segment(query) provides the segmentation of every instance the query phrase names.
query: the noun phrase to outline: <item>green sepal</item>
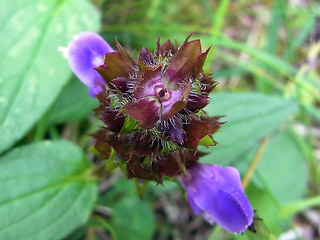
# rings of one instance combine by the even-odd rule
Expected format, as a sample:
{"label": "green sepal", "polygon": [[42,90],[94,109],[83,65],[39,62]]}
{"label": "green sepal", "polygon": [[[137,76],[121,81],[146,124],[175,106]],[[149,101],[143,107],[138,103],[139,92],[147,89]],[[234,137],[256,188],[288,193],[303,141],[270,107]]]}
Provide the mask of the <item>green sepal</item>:
{"label": "green sepal", "polygon": [[126,115],[126,119],[124,124],[120,132],[120,134],[124,134],[133,132],[137,132],[137,130],[141,129],[141,127],[137,127],[137,126],[139,123],[140,122]]}
{"label": "green sepal", "polygon": [[213,146],[217,144],[216,143],[209,135],[206,135],[206,136],[200,139],[199,141],[199,145],[207,147],[209,146]]}
{"label": "green sepal", "polygon": [[114,161],[116,160],[116,156],[117,156],[115,151],[112,147],[111,153],[107,161],[106,162],[105,168],[107,171],[111,171],[118,167],[121,163],[119,162]]}
{"label": "green sepal", "polygon": [[161,152],[162,154],[165,153],[180,149],[181,147],[171,141],[166,141],[164,145],[163,143],[163,148]]}

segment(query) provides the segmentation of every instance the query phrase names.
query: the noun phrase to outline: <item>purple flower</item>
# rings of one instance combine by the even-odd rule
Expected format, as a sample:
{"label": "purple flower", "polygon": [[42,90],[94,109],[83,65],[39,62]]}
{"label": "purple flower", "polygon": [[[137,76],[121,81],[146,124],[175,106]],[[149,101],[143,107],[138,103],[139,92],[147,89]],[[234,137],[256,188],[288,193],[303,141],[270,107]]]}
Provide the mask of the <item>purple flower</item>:
{"label": "purple flower", "polygon": [[74,72],[90,89],[90,94],[99,100],[100,106],[94,110],[105,125],[94,137],[96,138],[96,147],[104,158],[110,151],[104,150],[113,148],[118,155],[127,161],[128,176],[143,179],[151,179],[161,182],[162,176],[177,176],[187,166],[198,160],[202,153],[197,154],[197,149],[202,139],[206,138],[206,146],[213,146],[217,143],[212,139],[212,135],[220,128],[219,117],[209,117],[203,109],[209,102],[209,95],[216,84],[211,76],[204,73],[202,68],[209,49],[202,53],[200,40],[189,41],[190,34],[182,45],[172,44],[169,40],[161,45],[158,39],[156,53],[149,52],[146,48],[142,48],[138,58],[132,58],[128,52],[116,41],[117,49],[116,53],[97,33],[84,32],[77,35],[75,40],[69,44],[68,51],[69,64]]}
{"label": "purple flower", "polygon": [[[161,45],[159,40],[155,53],[149,52],[146,48],[142,48],[138,58],[133,58],[117,41],[117,49],[116,53],[97,33],[79,33],[74,41],[69,44],[68,51],[70,66],[79,79],[89,87],[91,96],[97,97],[101,105],[93,110],[99,115],[104,125],[97,133],[93,134],[96,140],[95,147],[99,152],[102,159],[108,159],[113,149],[122,164],[126,164],[126,173],[128,178],[154,180],[161,184],[163,176],[173,177],[177,176],[187,192],[190,204],[196,215],[202,212],[212,220],[216,222],[229,231],[237,233],[244,232],[253,221],[253,210],[241,187],[240,176],[236,169],[231,167],[223,168],[216,165],[209,165],[198,163],[199,158],[205,154],[198,150],[198,145],[212,146],[217,145],[212,136],[220,127],[223,123],[219,121],[219,117],[210,117],[203,108],[209,103],[209,94],[216,85],[211,75],[206,74],[203,70],[203,65],[209,50],[202,52],[200,40],[189,41],[190,34],[182,45],[172,44],[169,40]],[[188,174],[184,176],[184,168]]]}
{"label": "purple flower", "polygon": [[187,192],[190,205],[195,214],[199,214],[203,211],[210,220],[214,221],[227,230],[236,233],[242,233],[252,224],[254,212],[251,205],[244,192],[241,186],[240,176],[237,170],[232,167],[222,167],[217,165],[209,164],[196,163],[188,168],[187,169],[187,175],[180,174],[179,178],[180,182]]}
{"label": "purple flower", "polygon": [[102,77],[93,69],[97,67],[104,64],[104,58],[106,53],[114,51],[106,41],[102,37],[95,33],[91,32],[82,32],[75,36],[73,41],[69,43],[68,48],[68,61],[71,68],[74,73],[83,83],[89,87],[89,94],[94,98],[98,93],[102,91],[102,85],[106,85]]}

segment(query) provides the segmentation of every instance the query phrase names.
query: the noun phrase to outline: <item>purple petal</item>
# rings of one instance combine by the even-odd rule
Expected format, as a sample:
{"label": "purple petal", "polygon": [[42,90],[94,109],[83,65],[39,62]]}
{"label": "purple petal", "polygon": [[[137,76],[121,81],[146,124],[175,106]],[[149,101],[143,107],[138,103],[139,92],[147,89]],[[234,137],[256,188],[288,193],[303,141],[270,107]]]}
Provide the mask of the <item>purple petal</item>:
{"label": "purple petal", "polygon": [[197,215],[201,213],[202,212],[201,208],[197,207],[199,206],[194,202],[192,195],[191,196],[188,192],[187,196],[188,195],[189,204],[192,209],[194,213],[195,214]]}
{"label": "purple petal", "polygon": [[105,83],[101,76],[93,69],[103,64],[104,62],[104,57],[107,52],[115,52],[109,45],[102,37],[95,33],[91,32],[82,32],[75,36],[73,41],[69,43],[68,48],[68,62],[71,68],[74,73],[83,83],[89,87],[89,94],[94,98],[98,93],[102,91],[102,85],[105,85]]}
{"label": "purple petal", "polygon": [[190,204],[195,213],[198,214],[200,209],[211,217],[211,219],[230,232],[239,233],[244,232],[252,223],[254,213],[252,207],[241,186],[240,176],[237,170],[232,167],[223,168],[222,166],[197,163],[187,169],[188,176],[180,175],[180,180],[184,188],[186,189]]}

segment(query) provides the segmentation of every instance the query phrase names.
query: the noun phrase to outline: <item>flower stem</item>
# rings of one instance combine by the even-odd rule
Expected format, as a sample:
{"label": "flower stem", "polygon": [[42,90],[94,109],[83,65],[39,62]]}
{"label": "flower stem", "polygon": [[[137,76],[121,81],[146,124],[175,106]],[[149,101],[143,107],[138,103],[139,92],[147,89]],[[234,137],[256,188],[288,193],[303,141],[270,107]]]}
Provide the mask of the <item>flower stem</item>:
{"label": "flower stem", "polygon": [[265,137],[267,138],[264,138],[253,160],[250,165],[248,170],[243,178],[242,182],[242,186],[244,190],[248,185],[252,177],[254,172],[257,167],[263,153],[269,140],[269,137]]}

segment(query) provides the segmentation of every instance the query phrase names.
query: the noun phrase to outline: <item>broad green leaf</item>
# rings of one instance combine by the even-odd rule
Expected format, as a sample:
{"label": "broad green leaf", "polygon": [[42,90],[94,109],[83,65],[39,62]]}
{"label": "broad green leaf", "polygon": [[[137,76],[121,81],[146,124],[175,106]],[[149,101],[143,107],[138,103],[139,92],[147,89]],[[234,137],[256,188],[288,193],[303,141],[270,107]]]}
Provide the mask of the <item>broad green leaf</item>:
{"label": "broad green leaf", "polygon": [[49,119],[50,123],[57,123],[72,122],[80,120],[89,115],[92,114],[92,109],[99,106],[99,103],[96,98],[90,97],[88,93],[88,89],[81,81],[74,77],[65,87],[62,91],[54,105],[53,105]]}
{"label": "broad green leaf", "polygon": [[1,41],[0,50],[0,56],[2,56],[0,63],[0,152],[10,147],[13,143],[21,138],[36,122],[46,110],[50,107],[62,88],[69,78],[71,74],[67,61],[58,50],[60,46],[67,46],[72,37],[79,32],[86,30],[98,31],[99,27],[99,14],[87,0],[21,0],[17,1],[3,0],[0,3],[0,20],[1,24],[0,37]]}
{"label": "broad green leaf", "polygon": [[259,182],[263,188],[268,188],[270,191],[280,204],[284,204],[301,198],[306,193],[308,178],[307,168],[303,154],[298,146],[288,132],[284,131],[273,135],[269,141],[256,169],[256,173],[258,177],[254,179]]}
{"label": "broad green leaf", "polygon": [[[229,165],[236,160],[239,156],[243,154],[257,143],[264,137],[274,132],[280,124],[284,123],[297,109],[296,105],[293,101],[277,96],[271,96],[254,93],[219,93],[211,94],[212,100],[206,109],[210,115],[219,116],[224,116],[221,121],[227,121],[227,123],[223,124],[218,132],[213,135],[213,139],[218,142],[218,145],[210,148],[209,154],[203,157],[201,160],[208,163],[213,162],[223,165]],[[208,152],[208,150],[200,147],[199,149]]]}
{"label": "broad green leaf", "polygon": [[263,221],[272,236],[273,235],[277,236],[282,232],[285,225],[285,220],[281,215],[280,207],[279,204],[268,191],[268,189],[261,189],[252,184],[251,183],[246,191],[246,193],[253,207],[257,212],[258,216],[263,219]]}
{"label": "broad green leaf", "polygon": [[86,222],[92,209],[97,196],[97,181],[90,174],[92,166],[78,147],[67,141],[62,140],[54,142],[42,142],[15,149],[7,154],[0,158],[0,187],[1,191],[0,202],[0,239],[13,240],[58,240],[78,227]]}
{"label": "broad green leaf", "polygon": [[150,206],[146,203],[141,201],[135,197],[125,198],[120,200],[113,208],[114,213],[111,220],[110,224],[113,228],[116,233],[119,240],[128,240],[126,239],[135,240],[147,240],[152,239],[153,232],[155,227],[155,222],[154,215]]}
{"label": "broad green leaf", "polygon": [[142,199],[139,199],[136,192],[132,182],[125,179],[119,181],[103,196],[99,200],[100,204],[106,205],[112,209],[112,215],[109,223],[116,236],[118,240],[147,240],[151,239],[155,228],[155,217],[153,212],[150,206],[147,202]]}

